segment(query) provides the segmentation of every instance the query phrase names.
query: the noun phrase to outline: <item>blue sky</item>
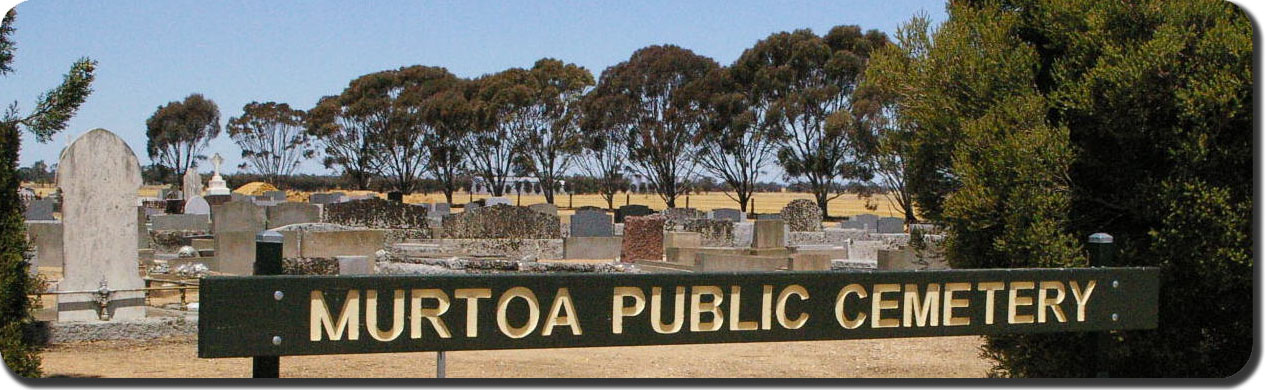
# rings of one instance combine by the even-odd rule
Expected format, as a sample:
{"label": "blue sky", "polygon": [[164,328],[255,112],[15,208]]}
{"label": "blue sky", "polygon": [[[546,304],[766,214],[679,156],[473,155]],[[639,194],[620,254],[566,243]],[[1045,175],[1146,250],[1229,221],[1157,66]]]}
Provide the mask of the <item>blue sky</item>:
{"label": "blue sky", "polygon": [[[93,93],[70,123],[67,133],[72,137],[94,128],[105,128],[123,136],[146,165],[144,123],[157,107],[199,91],[219,104],[222,125],[250,101],[277,101],[308,110],[321,96],[338,94],[350,80],[362,74],[416,64],[443,66],[458,76],[473,77],[513,67],[526,67],[545,56],[583,65],[597,76],[605,68],[627,59],[632,52],[647,45],[674,43],[728,65],[755,42],[774,32],[805,28],[821,33],[838,24],[854,24],[891,33],[917,12],[926,12],[937,24],[946,17],[943,0],[832,1],[639,1],[634,4],[612,1],[479,1],[425,2],[243,1],[32,0],[17,5],[15,73],[0,79],[0,103],[18,102],[23,112],[29,112],[37,95],[57,84],[72,62],[85,55],[99,62]],[[53,164],[66,141],[65,133],[46,145],[24,137],[20,164],[24,166],[41,159]],[[225,171],[235,171],[240,151],[224,133],[210,145],[207,155],[218,151],[226,158]],[[304,163],[301,172],[326,173],[317,160]]]}

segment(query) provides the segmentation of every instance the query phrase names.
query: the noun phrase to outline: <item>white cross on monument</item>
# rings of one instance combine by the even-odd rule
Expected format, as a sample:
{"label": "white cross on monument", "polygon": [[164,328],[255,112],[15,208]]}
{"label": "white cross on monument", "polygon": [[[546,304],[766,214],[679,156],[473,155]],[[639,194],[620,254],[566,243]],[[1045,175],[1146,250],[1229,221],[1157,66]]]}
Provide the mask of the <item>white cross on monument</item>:
{"label": "white cross on monument", "polygon": [[228,195],[232,192],[227,187],[225,182],[219,173],[220,166],[223,162],[223,158],[217,153],[210,159],[213,165],[214,171],[213,177],[211,179],[208,184],[207,195]]}

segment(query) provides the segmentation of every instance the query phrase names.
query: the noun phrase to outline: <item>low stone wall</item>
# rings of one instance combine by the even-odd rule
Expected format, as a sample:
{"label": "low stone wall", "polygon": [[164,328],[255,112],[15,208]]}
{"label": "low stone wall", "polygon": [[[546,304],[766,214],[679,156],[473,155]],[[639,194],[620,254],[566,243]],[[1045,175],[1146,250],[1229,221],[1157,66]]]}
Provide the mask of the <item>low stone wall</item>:
{"label": "low stone wall", "polygon": [[283,258],[282,263],[282,275],[338,275],[339,265],[337,258]]}
{"label": "low stone wall", "polygon": [[57,344],[71,342],[102,340],[145,340],[181,336],[197,335],[197,317],[148,317],[129,321],[56,322],[38,322],[30,330],[35,341],[41,344]]}
{"label": "low stone wall", "polygon": [[630,272],[635,268],[628,265],[616,263],[549,263],[496,260],[452,258],[448,259],[432,258],[410,258],[406,259],[393,259],[393,261],[379,261],[378,266],[378,274],[402,275],[417,274],[429,275],[434,274],[480,274],[503,273],[605,273]]}
{"label": "low stone wall", "polygon": [[[562,259],[564,255],[564,239],[432,239],[405,244],[409,246],[425,246],[428,252],[441,254],[462,255],[478,257],[503,257],[513,260]],[[399,253],[399,248],[394,248],[388,251]]]}

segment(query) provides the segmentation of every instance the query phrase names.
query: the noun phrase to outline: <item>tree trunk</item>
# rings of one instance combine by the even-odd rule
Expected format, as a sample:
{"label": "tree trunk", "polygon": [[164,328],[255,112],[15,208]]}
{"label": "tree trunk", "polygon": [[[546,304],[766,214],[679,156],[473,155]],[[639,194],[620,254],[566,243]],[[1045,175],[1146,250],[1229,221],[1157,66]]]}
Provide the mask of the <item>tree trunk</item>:
{"label": "tree trunk", "polygon": [[815,198],[816,202],[822,213],[823,219],[829,217],[828,208],[828,200],[829,194],[825,191],[815,191]]}

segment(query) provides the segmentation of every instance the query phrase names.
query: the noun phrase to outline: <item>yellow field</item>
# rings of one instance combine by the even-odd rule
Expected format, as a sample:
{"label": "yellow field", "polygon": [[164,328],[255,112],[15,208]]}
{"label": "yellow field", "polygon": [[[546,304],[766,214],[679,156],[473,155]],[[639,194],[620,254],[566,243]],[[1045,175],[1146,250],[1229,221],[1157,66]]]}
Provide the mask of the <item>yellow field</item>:
{"label": "yellow field", "polygon": [[[834,217],[838,217],[869,213],[884,216],[900,217],[901,214],[896,204],[883,195],[877,195],[868,199],[852,194],[846,194],[829,202],[829,214]],[[705,211],[718,208],[738,208],[738,203],[723,193],[712,192],[692,195],[678,199],[678,207],[690,207]],[[789,202],[796,199],[814,199],[810,193],[785,192],[754,194],[756,213],[777,213]],[[587,206],[606,207],[605,202],[599,194],[568,196],[564,195],[556,197],[556,205],[562,208],[573,208]],[[666,207],[662,199],[656,194],[630,194],[627,204],[624,194],[617,194],[615,201],[615,208],[626,204],[644,205],[660,211]],[[405,197],[406,203],[427,203],[444,202],[443,193],[430,193],[428,194],[412,194]],[[506,198],[525,206],[545,202],[543,196],[523,195],[521,201],[518,196],[510,195]],[[488,195],[472,195],[462,192],[454,194],[454,203],[463,204],[474,200],[492,197]],[[161,186],[146,185],[137,192],[141,196],[156,197]],[[290,201],[306,201],[309,193],[288,191]],[[385,194],[369,191],[343,190],[332,190],[354,195],[372,194],[385,198]],[[52,192],[52,187],[34,188],[41,197]],[[564,215],[572,214],[567,211],[559,211]]]}

